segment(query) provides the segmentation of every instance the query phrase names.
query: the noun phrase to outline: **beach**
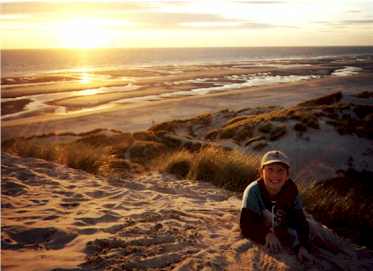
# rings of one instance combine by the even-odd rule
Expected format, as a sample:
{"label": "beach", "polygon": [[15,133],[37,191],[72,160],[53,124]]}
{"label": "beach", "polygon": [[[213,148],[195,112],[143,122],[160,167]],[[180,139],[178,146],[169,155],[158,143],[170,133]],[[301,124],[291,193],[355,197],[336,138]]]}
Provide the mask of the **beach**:
{"label": "beach", "polygon": [[93,72],[66,73],[45,77],[45,75],[36,75],[29,77],[11,77],[3,78],[2,97],[2,138],[7,139],[16,136],[29,136],[54,132],[58,133],[70,131],[83,132],[102,127],[116,129],[128,132],[145,129],[154,124],[169,120],[194,116],[203,113],[218,111],[227,108],[238,109],[247,107],[272,105],[285,106],[292,105],[305,100],[338,91],[345,91],[349,94],[370,90],[372,85],[372,60],[368,57],[359,61],[349,58],[342,58],[314,60],[289,60],[256,62],[215,65],[167,66]]}
{"label": "beach", "polygon": [[[230,63],[163,65],[114,69],[66,70],[51,73],[14,74],[2,77],[2,268],[8,270],[62,271],[117,270],[342,270],[370,270],[373,265],[373,252],[363,245],[370,245],[372,203],[368,197],[359,200],[361,205],[355,205],[356,199],[371,189],[366,181],[371,175],[373,159],[372,139],[373,61],[372,56],[344,57],[247,61]],[[313,252],[318,262],[314,264],[300,263],[290,248],[276,255],[267,252],[263,246],[241,237],[239,224],[242,190],[249,182],[248,177],[240,172],[240,159],[249,159],[251,164],[245,165],[241,171],[251,170],[250,182],[257,173],[258,156],[271,149],[284,149],[291,159],[292,167],[291,176],[306,200],[308,191],[325,182],[336,182],[334,194],[321,194],[325,189],[310,195],[311,203],[323,204],[327,198],[332,202],[311,214],[324,219],[326,209],[348,219],[352,224],[337,233],[349,233],[346,240],[307,214],[311,228],[332,244],[328,247],[315,247]],[[192,174],[194,167],[210,152],[224,154],[211,158],[218,164],[205,170],[217,174]],[[176,163],[171,171],[158,165]],[[347,184],[349,193],[338,187],[338,183]],[[222,181],[213,181],[221,176],[226,178]],[[247,179],[235,180],[236,175]],[[348,208],[335,202],[349,204]],[[181,165],[175,162],[181,156]]]}

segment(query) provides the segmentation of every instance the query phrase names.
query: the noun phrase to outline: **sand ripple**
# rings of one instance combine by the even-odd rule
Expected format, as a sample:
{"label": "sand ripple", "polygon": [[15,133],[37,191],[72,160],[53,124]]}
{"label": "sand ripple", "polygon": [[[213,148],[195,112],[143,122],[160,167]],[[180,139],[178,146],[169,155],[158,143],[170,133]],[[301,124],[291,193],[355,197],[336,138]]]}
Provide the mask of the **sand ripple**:
{"label": "sand ripple", "polygon": [[153,173],[126,179],[102,179],[84,172],[41,160],[28,158],[21,158],[7,154],[2,154],[2,224],[2,268],[8,270],[190,270],[296,270],[299,264],[294,256],[288,253],[276,256],[267,254],[263,249],[240,237],[238,224],[240,203],[240,199],[230,192],[216,188],[210,184],[185,180],[175,180],[173,176]]}

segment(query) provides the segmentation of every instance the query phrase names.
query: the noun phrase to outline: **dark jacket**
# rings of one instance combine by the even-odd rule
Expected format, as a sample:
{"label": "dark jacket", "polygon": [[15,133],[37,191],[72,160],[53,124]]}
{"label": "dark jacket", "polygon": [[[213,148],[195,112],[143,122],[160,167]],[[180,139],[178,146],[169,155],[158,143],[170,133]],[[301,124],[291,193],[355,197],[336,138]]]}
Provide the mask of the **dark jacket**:
{"label": "dark jacket", "polygon": [[[263,179],[258,179],[247,186],[244,192],[243,197],[241,210],[240,223],[241,232],[243,236],[259,243],[264,244],[266,234],[270,232],[272,228],[282,244],[291,240],[287,230],[290,228],[296,231],[299,239],[299,246],[309,247],[309,242],[308,238],[309,232],[309,226],[304,214],[302,206],[298,195],[298,191],[296,185],[291,179],[287,180],[279,193],[275,197],[271,198],[265,187]],[[272,223],[265,223],[264,213],[265,209],[274,214],[274,219]]]}

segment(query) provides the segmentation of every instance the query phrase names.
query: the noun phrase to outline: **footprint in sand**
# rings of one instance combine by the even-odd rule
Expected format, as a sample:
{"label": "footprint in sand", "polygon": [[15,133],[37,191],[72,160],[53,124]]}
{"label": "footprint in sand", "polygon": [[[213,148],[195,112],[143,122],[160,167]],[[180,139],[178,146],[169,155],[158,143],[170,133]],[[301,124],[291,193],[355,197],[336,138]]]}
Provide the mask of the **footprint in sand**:
{"label": "footprint in sand", "polygon": [[85,194],[90,197],[95,198],[101,198],[106,197],[112,195],[112,193],[107,192],[103,190],[96,190],[92,192],[86,192]]}
{"label": "footprint in sand", "polygon": [[33,248],[42,246],[51,249],[59,249],[63,248],[66,244],[73,240],[77,235],[77,233],[64,231],[53,227],[41,228],[29,228],[21,226],[6,226],[1,229],[4,233],[2,236],[2,248],[5,249]]}
{"label": "footprint in sand", "polygon": [[10,196],[19,196],[27,192],[28,190],[28,186],[16,181],[16,179],[11,177],[3,177],[2,180],[1,184],[2,194]]}
{"label": "footprint in sand", "polygon": [[73,225],[80,226],[95,225],[101,223],[106,223],[118,221],[120,218],[121,220],[121,216],[113,212],[109,212],[111,213],[108,213],[98,217],[84,217],[76,219],[76,221]]}
{"label": "footprint in sand", "polygon": [[73,202],[69,203],[60,203],[60,206],[67,209],[72,209],[77,207],[81,204],[78,202]]}

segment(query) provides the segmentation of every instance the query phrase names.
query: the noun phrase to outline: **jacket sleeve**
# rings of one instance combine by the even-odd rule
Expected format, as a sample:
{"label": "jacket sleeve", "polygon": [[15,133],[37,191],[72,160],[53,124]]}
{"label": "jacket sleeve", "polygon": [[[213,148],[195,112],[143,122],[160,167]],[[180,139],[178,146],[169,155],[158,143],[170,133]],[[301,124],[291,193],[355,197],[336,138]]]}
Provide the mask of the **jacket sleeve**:
{"label": "jacket sleeve", "polygon": [[246,238],[248,238],[256,242],[263,244],[265,243],[265,238],[266,234],[270,231],[269,227],[265,225],[263,216],[258,214],[255,212],[249,209],[250,208],[243,207],[242,209],[241,207],[240,222],[240,227],[242,235]]}
{"label": "jacket sleeve", "polygon": [[298,234],[299,242],[300,242],[300,246],[304,246],[305,248],[309,249],[309,225],[303,211],[302,205],[298,196],[297,196],[294,202],[293,208],[292,208],[291,212],[290,223],[295,226],[294,227]]}

